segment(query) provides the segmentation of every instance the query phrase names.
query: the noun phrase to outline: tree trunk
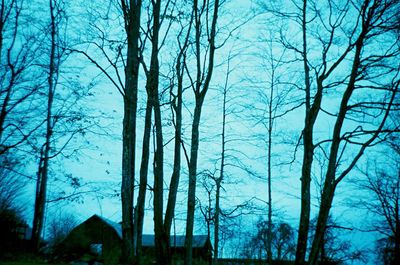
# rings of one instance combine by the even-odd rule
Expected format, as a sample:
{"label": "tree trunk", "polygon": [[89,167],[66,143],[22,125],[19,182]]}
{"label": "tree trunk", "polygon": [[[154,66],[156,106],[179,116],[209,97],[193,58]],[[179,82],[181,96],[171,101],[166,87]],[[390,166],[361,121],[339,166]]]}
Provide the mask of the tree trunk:
{"label": "tree trunk", "polygon": [[[155,113],[156,139],[157,145],[156,143],[157,149],[155,154],[154,173],[154,209],[155,243],[155,247],[157,262],[157,264],[164,264],[168,265],[170,261],[167,258],[168,255],[167,250],[167,240],[164,229],[163,222],[163,142],[162,133],[161,114],[159,102],[158,101],[154,107]],[[158,98],[158,92],[157,94],[157,100]]]}
{"label": "tree trunk", "polygon": [[[215,44],[216,28],[219,6],[219,0],[214,0],[214,9],[210,33],[208,40],[209,44],[207,73],[201,90],[202,73],[200,48],[201,44],[200,42],[201,36],[201,13],[199,16],[198,4],[198,0],[194,0],[193,4],[195,23],[195,37],[197,74],[195,88],[195,95],[196,103],[193,116],[191,142],[191,148],[189,166],[189,179],[187,213],[186,224],[185,247],[185,265],[192,265],[192,248],[194,220],[197,170],[198,151],[199,143],[199,127],[200,123],[202,106],[211,81],[214,64]],[[208,4],[205,8],[209,8]]]}
{"label": "tree trunk", "polygon": [[275,90],[274,83],[275,74],[274,63],[272,59],[272,64],[271,83],[269,100],[268,113],[268,133],[267,138],[268,144],[267,157],[268,191],[268,217],[267,240],[267,248],[268,264],[271,265],[273,261],[272,256],[272,166],[271,162],[272,150],[272,143],[273,117],[273,111],[272,104],[273,106],[274,88]]}
{"label": "tree trunk", "polygon": [[[11,95],[12,90],[12,86],[11,84],[13,83],[14,75],[12,75],[10,82],[10,86],[8,86],[7,90],[6,95],[3,101],[1,110],[0,115],[0,143],[2,143],[3,134],[6,117],[8,113],[8,110],[7,110]],[[1,147],[0,151],[0,155],[3,154],[3,147]]]}
{"label": "tree trunk", "polygon": [[321,203],[319,211],[317,224],[310,254],[309,263],[311,265],[317,264],[319,254],[321,253],[323,241],[326,229],[326,227],[329,216],[330,209],[332,205],[334,191],[336,187],[332,186],[325,188],[322,196]]}
{"label": "tree trunk", "polygon": [[185,265],[192,265],[192,244],[193,238],[194,218],[196,189],[197,175],[197,163],[199,140],[199,125],[201,116],[202,100],[198,101],[196,99],[196,105],[193,118],[192,131],[191,149],[191,153],[189,165],[189,183],[188,196],[187,213],[186,224],[185,247],[186,251],[185,260]]}
{"label": "tree trunk", "polygon": [[147,101],[145,117],[145,121],[143,138],[142,157],[140,171],[140,178],[139,191],[135,215],[136,226],[136,236],[135,234],[136,242],[136,264],[141,264],[142,250],[142,240],[144,217],[145,202],[147,186],[148,170],[150,150],[151,121],[152,115],[152,106],[149,99]]}
{"label": "tree trunk", "polygon": [[310,265],[315,265],[317,261],[326,227],[337,183],[335,178],[337,167],[337,160],[341,139],[341,131],[346,115],[348,108],[348,104],[355,88],[355,84],[360,64],[360,57],[364,38],[366,33],[363,28],[356,43],[356,47],[349,82],[345,91],[343,94],[338,115],[337,116],[333,132],[331,146],[329,156],[329,162],[324,184],[323,191],[321,198],[321,204],[319,210],[318,220],[310,254]]}
{"label": "tree trunk", "polygon": [[305,127],[303,131],[303,141],[304,145],[303,160],[302,170],[301,187],[301,207],[300,222],[299,226],[297,246],[296,253],[295,265],[301,265],[305,264],[305,257],[307,248],[308,234],[309,230],[310,208],[310,192],[311,172],[311,168],[313,159],[313,155],[312,136],[310,131]]}
{"label": "tree trunk", "polygon": [[327,226],[325,229],[324,235],[321,242],[320,260],[320,261],[323,265],[325,263],[327,258],[326,255],[326,244]]}
{"label": "tree trunk", "polygon": [[121,198],[122,208],[122,264],[129,265],[134,262],[134,253],[135,249],[134,242],[133,215],[134,177],[134,172],[135,166],[134,166],[136,131],[136,104],[132,104],[132,100],[125,99],[124,117],[123,124],[123,147],[122,170]]}
{"label": "tree trunk", "polygon": [[133,201],[134,191],[135,169],[135,157],[137,101],[138,80],[139,68],[139,35],[141,10],[142,0],[129,0],[129,4],[126,0],[121,0],[121,5],[124,16],[125,25],[125,29],[127,36],[127,58],[125,70],[125,84],[124,107],[124,113],[122,139],[123,144],[122,153],[122,177],[121,192],[122,214],[122,253],[121,262],[125,265],[131,265],[134,261],[135,254],[133,216]]}
{"label": "tree trunk", "polygon": [[311,171],[314,150],[313,143],[313,115],[311,112],[311,88],[308,63],[307,58],[307,45],[306,22],[306,13],[307,1],[303,0],[302,21],[303,45],[303,60],[305,79],[305,94],[306,108],[305,125],[303,131],[303,144],[304,146],[301,181],[301,208],[299,228],[295,262],[295,265],[301,265],[305,264],[305,259],[307,248],[308,235],[309,231],[310,207],[310,193]]}
{"label": "tree trunk", "polygon": [[219,236],[220,202],[220,193],[222,182],[224,178],[225,160],[225,152],[226,140],[225,142],[226,134],[226,115],[227,117],[226,109],[227,93],[228,87],[229,71],[230,73],[229,60],[228,63],[227,75],[225,80],[225,84],[223,92],[223,109],[222,122],[221,145],[221,155],[220,172],[220,176],[216,180],[215,208],[214,221],[214,257],[213,261],[214,265],[218,265],[219,249]]}
{"label": "tree trunk", "polygon": [[[182,122],[182,110],[183,78],[183,73],[182,64],[185,63],[181,61],[187,45],[188,38],[186,38],[184,46],[179,54],[177,59],[176,70],[178,79],[177,88],[177,103],[173,107],[176,115],[175,122],[175,130],[174,153],[174,161],[173,170],[170,182],[168,198],[165,216],[164,225],[165,235],[167,239],[171,238],[171,229],[172,221],[174,217],[177,194],[179,184],[181,164],[181,144]],[[168,257],[166,259],[171,262],[172,255],[170,245],[170,240],[167,240],[166,245]]]}
{"label": "tree trunk", "polygon": [[158,46],[159,42],[160,18],[160,8],[161,0],[152,1],[153,9],[153,16],[152,39],[151,37],[152,47],[150,70],[148,77],[148,91],[150,91],[151,101],[154,111],[155,126],[156,132],[156,148],[154,162],[154,195],[153,199],[154,213],[155,249],[157,264],[169,264],[167,249],[167,240],[164,229],[163,222],[163,180],[164,182],[163,173],[163,143],[162,120],[159,97],[159,67],[158,54],[159,50]]}
{"label": "tree trunk", "polygon": [[41,154],[39,165],[37,184],[36,196],[32,232],[32,244],[35,250],[39,252],[40,246],[42,229],[43,231],[46,200],[49,163],[49,159],[53,130],[52,109],[54,97],[55,83],[54,79],[57,71],[56,66],[56,27],[56,20],[54,11],[53,0],[49,1],[51,24],[51,45],[49,65],[48,90],[46,124],[46,132],[44,150]]}
{"label": "tree trunk", "polygon": [[[1,143],[4,127],[5,117],[6,119],[7,113],[7,109],[11,94],[12,89],[12,85],[11,84],[13,84],[15,75],[13,74],[12,74],[10,82],[10,86],[7,89],[6,95],[4,98],[1,109],[0,116],[0,143]],[[5,17],[6,16],[2,15],[8,11],[6,11],[6,7],[4,1],[2,1],[1,4],[2,16],[1,14],[0,21],[0,58],[2,58],[3,38],[4,38],[3,33],[5,23],[7,22]],[[2,154],[4,150],[0,149],[0,154]],[[14,40],[16,36],[16,30],[14,34]],[[10,14],[11,12],[11,8],[13,7],[9,7],[10,9]]]}
{"label": "tree trunk", "polygon": [[[134,254],[135,250],[134,239],[133,212],[134,183],[135,175],[135,159],[136,127],[137,97],[137,84],[132,77],[127,77],[127,84],[129,87],[124,98],[124,109],[123,132],[123,143],[122,166],[121,202],[122,204],[122,263],[128,265],[132,264],[134,261]],[[127,70],[132,70],[131,66],[127,65]]]}
{"label": "tree trunk", "polygon": [[[219,180],[217,180],[216,191],[215,197],[216,201],[215,203],[214,232],[214,255],[213,264],[216,265],[218,264],[219,248],[219,228],[220,208],[220,192],[221,184]],[[221,162],[221,166],[222,164],[224,162]]]}

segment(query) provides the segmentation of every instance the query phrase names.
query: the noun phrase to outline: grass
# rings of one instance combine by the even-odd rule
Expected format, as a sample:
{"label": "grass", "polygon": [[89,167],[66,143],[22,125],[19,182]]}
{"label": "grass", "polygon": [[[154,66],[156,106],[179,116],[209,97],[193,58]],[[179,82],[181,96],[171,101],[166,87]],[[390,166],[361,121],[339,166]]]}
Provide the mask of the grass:
{"label": "grass", "polygon": [[32,254],[28,254],[18,253],[20,254],[12,253],[7,253],[7,254],[0,258],[0,265],[68,265],[68,263],[54,263],[46,261],[44,258]]}
{"label": "grass", "polygon": [[0,261],[0,264],[3,265],[69,265],[66,263],[50,263],[43,260],[32,260],[20,259],[22,260],[17,259],[19,260],[5,261]]}

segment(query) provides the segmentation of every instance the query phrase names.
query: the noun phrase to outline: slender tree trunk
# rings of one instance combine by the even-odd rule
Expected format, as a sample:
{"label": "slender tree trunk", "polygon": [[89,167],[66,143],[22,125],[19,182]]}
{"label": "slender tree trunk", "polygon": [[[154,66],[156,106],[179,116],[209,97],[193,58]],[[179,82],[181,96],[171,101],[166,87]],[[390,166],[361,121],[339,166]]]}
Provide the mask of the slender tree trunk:
{"label": "slender tree trunk", "polygon": [[311,168],[313,159],[313,155],[312,136],[308,128],[304,128],[303,133],[304,152],[303,161],[302,171],[301,186],[301,208],[300,223],[299,227],[297,247],[295,264],[300,265],[305,264],[305,258],[307,247],[308,233],[309,229],[310,207],[310,192],[311,172]]}
{"label": "slender tree trunk", "polygon": [[356,46],[349,83],[342,97],[340,108],[335,124],[332,137],[332,141],[329,156],[329,160],[327,172],[325,178],[323,190],[316,229],[310,253],[310,265],[315,265],[317,261],[326,227],[337,183],[336,180],[337,160],[341,139],[341,131],[348,108],[347,108],[352,94],[355,88],[355,84],[360,64],[360,57],[364,38],[366,33],[363,29],[357,41]]}
{"label": "slender tree trunk", "polygon": [[197,74],[195,88],[195,93],[196,103],[193,116],[191,138],[191,145],[189,167],[189,176],[188,195],[185,242],[185,265],[192,265],[192,252],[194,221],[197,174],[197,162],[199,142],[199,126],[200,122],[202,105],[204,98],[200,92],[201,86],[200,80],[201,76],[201,58],[200,52],[201,23],[200,25],[201,16],[198,9],[198,0],[194,0],[193,5],[195,24],[195,40],[196,56]]}
{"label": "slender tree trunk", "polygon": [[221,155],[220,172],[220,176],[216,180],[215,208],[214,221],[214,259],[213,261],[214,265],[218,265],[219,249],[219,232],[220,224],[219,226],[220,216],[220,192],[223,179],[224,181],[225,165],[225,152],[226,140],[225,142],[226,134],[226,119],[227,115],[226,110],[226,106],[228,87],[228,82],[230,70],[229,61],[228,62],[228,67],[225,82],[223,93],[223,109],[222,122],[221,145]]}
{"label": "slender tree trunk", "polygon": [[134,177],[134,165],[136,134],[135,130],[136,126],[136,104],[132,104],[132,100],[125,99],[124,117],[123,124],[123,147],[122,170],[121,198],[122,208],[122,238],[123,236],[122,245],[122,264],[129,265],[133,263],[134,259],[134,248],[135,250],[134,241],[133,216]]}
{"label": "slender tree trunk", "polygon": [[[11,86],[8,87],[10,88],[8,88],[2,104],[0,115],[0,144],[1,142],[4,128],[4,124],[7,113],[8,101],[9,103],[11,92]],[[4,25],[6,21],[5,14],[6,13],[4,0],[2,0],[1,3],[0,24],[0,60],[2,57],[3,39],[3,35]],[[13,82],[13,76],[15,75],[12,75],[10,83],[11,85]],[[9,7],[10,9],[13,7]],[[0,148],[0,152],[2,151]]]}
{"label": "slender tree trunk", "polygon": [[[172,221],[174,217],[177,194],[179,184],[181,165],[181,144],[182,122],[182,109],[183,79],[182,58],[184,54],[187,44],[188,37],[184,46],[179,54],[177,59],[176,70],[178,79],[177,88],[177,93],[176,97],[177,103],[173,107],[176,115],[175,122],[175,130],[174,153],[174,159],[173,170],[170,182],[168,198],[165,216],[164,225],[165,234],[167,239],[171,238],[171,229]],[[168,254],[167,261],[172,261],[172,255],[170,245],[170,240],[167,240],[167,252]]]}
{"label": "slender tree trunk", "polygon": [[[217,180],[215,199],[215,203],[214,232],[214,257],[213,261],[214,265],[217,265],[218,263],[219,251],[219,230],[220,206],[220,192],[221,184],[219,180]],[[222,163],[224,162],[221,162],[221,166],[222,168]],[[222,171],[221,174],[223,174]]]}
{"label": "slender tree trunk", "polygon": [[281,261],[282,257],[282,247],[279,243],[279,245],[277,249],[277,260],[280,261]]}
{"label": "slender tree trunk", "polygon": [[302,21],[303,43],[303,59],[305,79],[305,89],[306,97],[305,95],[306,106],[305,125],[303,131],[303,144],[304,146],[301,181],[301,207],[300,220],[296,253],[295,265],[301,265],[305,264],[305,259],[307,248],[308,234],[309,230],[310,208],[310,193],[311,171],[314,150],[313,141],[313,115],[311,112],[311,88],[307,55],[307,45],[306,22],[306,13],[307,1],[303,0]]}
{"label": "slender tree trunk", "polygon": [[49,3],[51,23],[51,45],[49,65],[47,109],[46,122],[46,135],[44,147],[44,151],[40,158],[38,174],[36,196],[32,232],[32,243],[35,250],[39,251],[41,240],[41,235],[43,228],[45,211],[47,188],[48,175],[51,144],[53,129],[52,109],[54,97],[55,85],[55,76],[57,71],[56,66],[56,29],[57,25],[56,25],[53,0],[50,0]]}
{"label": "slender tree trunk", "polygon": [[[7,110],[10,99],[11,94],[12,90],[12,86],[10,85],[7,90],[6,95],[3,101],[1,110],[0,115],[0,143],[2,142],[4,127],[4,125],[8,112]],[[12,84],[13,80],[14,79],[11,79],[10,84]],[[0,154],[2,154],[2,149],[0,149]]]}
{"label": "slender tree trunk", "polygon": [[122,214],[122,255],[121,262],[125,265],[130,265],[134,262],[135,256],[135,245],[134,234],[135,234],[133,222],[134,218],[133,213],[134,184],[135,176],[136,125],[137,103],[138,78],[139,70],[139,35],[141,10],[142,0],[128,0],[130,1],[121,0],[121,5],[124,16],[125,25],[125,29],[127,36],[127,58],[125,70],[125,84],[124,107],[124,113],[122,139],[123,148],[122,149],[122,177],[121,192]]}
{"label": "slender tree trunk", "polygon": [[[195,88],[195,93],[196,103],[193,116],[191,142],[191,148],[189,166],[189,178],[188,197],[185,242],[185,265],[192,265],[192,259],[193,232],[194,224],[195,200],[196,193],[197,171],[198,150],[199,144],[199,128],[201,116],[202,106],[211,81],[214,64],[215,44],[216,28],[219,6],[219,0],[214,0],[214,9],[210,33],[208,41],[209,42],[208,61],[207,73],[204,82],[203,88],[201,90],[201,83],[202,79],[201,68],[200,40],[201,34],[201,13],[199,16],[198,4],[198,0],[194,0],[193,4],[195,24],[195,36],[197,74]],[[208,2],[205,8],[209,8]]]}
{"label": "slender tree trunk", "polygon": [[267,157],[268,191],[268,217],[267,240],[267,248],[268,264],[271,265],[273,260],[272,259],[272,166],[271,162],[272,150],[272,143],[273,117],[273,111],[272,104],[273,106],[274,88],[275,90],[274,83],[275,74],[274,63],[272,59],[272,68],[271,79],[272,81],[270,89],[268,112],[268,133],[267,138],[268,144]]}
{"label": "slender tree trunk", "polygon": [[191,157],[189,165],[189,178],[188,201],[187,210],[186,229],[185,244],[186,252],[185,261],[185,265],[192,265],[192,252],[194,220],[195,203],[197,175],[197,163],[199,140],[199,125],[201,116],[202,100],[198,101],[200,102],[196,102],[196,105],[193,118],[192,130],[191,151]]}
{"label": "slender tree trunk", "polygon": [[166,259],[169,256],[167,252],[167,245],[166,241],[170,239],[166,237],[163,224],[163,142],[162,131],[161,116],[160,105],[158,101],[154,107],[155,113],[155,120],[156,132],[157,148],[155,156],[154,171],[155,175],[154,182],[154,214],[155,236],[155,247],[157,258],[157,264],[164,264],[168,265],[170,261]]}
{"label": "slender tree trunk", "polygon": [[268,131],[268,183],[268,217],[267,244],[267,250],[268,260],[269,264],[272,264],[272,186],[271,188],[272,182],[271,161],[271,156],[272,148],[271,143],[272,145],[272,131],[271,106],[270,108],[269,126]]}
{"label": "slender tree trunk", "polygon": [[[392,96],[389,103],[383,103],[387,108],[380,124],[369,139],[363,143],[358,143],[361,147],[347,168],[337,177],[340,144],[343,139],[341,133],[346,114],[352,108],[349,103],[357,81],[376,82],[366,77],[373,67],[369,67],[370,59],[374,58],[373,66],[381,60],[386,60],[387,53],[381,56],[365,52],[366,57],[361,61],[361,55],[365,42],[375,43],[371,39],[380,34],[385,34],[389,31],[381,30],[387,27],[382,24],[392,25],[391,23],[381,18],[386,16],[386,10],[389,14],[397,2],[382,3],[378,1],[362,1],[356,9],[360,12],[348,47],[332,66],[328,69],[326,65],[328,61],[326,57],[329,48],[323,53],[322,63],[326,69],[320,71],[316,69],[316,84],[317,92],[311,98],[310,91],[310,81],[307,54],[307,34],[306,27],[307,23],[306,16],[307,1],[303,0],[302,19],[303,47],[301,54],[303,58],[305,77],[306,109],[305,126],[303,132],[304,153],[303,160],[302,177],[301,212],[295,265],[304,264],[307,247],[307,238],[309,227],[310,205],[310,176],[314,150],[313,139],[313,127],[319,112],[322,99],[322,93],[325,88],[330,87],[333,83],[324,87],[323,83],[346,57],[354,52],[351,72],[348,78],[342,83],[347,85],[341,99],[340,111],[336,114],[336,121],[330,141],[329,160],[322,193],[316,229],[309,257],[309,265],[316,265],[320,253],[329,215],[337,185],[352,169],[363,154],[366,148],[371,145],[381,132],[390,111],[397,88],[391,90]],[[336,39],[332,32],[332,40]]]}
{"label": "slender tree trunk", "polygon": [[149,99],[147,101],[145,117],[145,121],[143,139],[142,157],[140,171],[140,178],[139,191],[135,215],[135,221],[137,222],[136,229],[136,260],[136,264],[141,264],[142,250],[142,239],[144,219],[144,214],[146,193],[147,185],[148,172],[150,149],[151,123],[152,113],[152,106]]}
{"label": "slender tree trunk", "polygon": [[[207,225],[207,239],[209,240],[211,236],[211,224],[213,219],[211,211],[212,207],[212,201],[211,197],[212,197],[211,191],[209,191],[208,194],[208,207],[206,219]],[[208,260],[208,264],[211,265],[212,265],[213,261],[211,258],[209,259]]]}
{"label": "slender tree trunk", "polygon": [[154,111],[156,134],[156,146],[154,166],[154,199],[153,203],[154,207],[154,220],[155,242],[155,248],[157,264],[168,264],[171,262],[166,258],[169,256],[167,252],[167,240],[164,229],[163,222],[163,180],[164,182],[163,173],[163,143],[162,120],[159,97],[159,67],[158,54],[159,50],[158,46],[159,42],[160,16],[160,10],[161,0],[153,1],[153,16],[152,49],[150,71],[148,78],[148,90],[151,91],[151,101]]}

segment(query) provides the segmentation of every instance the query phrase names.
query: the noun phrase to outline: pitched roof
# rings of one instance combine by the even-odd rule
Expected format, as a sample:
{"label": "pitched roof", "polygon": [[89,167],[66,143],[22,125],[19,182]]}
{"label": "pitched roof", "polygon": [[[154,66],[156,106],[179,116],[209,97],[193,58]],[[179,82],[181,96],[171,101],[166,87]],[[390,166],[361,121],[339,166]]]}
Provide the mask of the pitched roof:
{"label": "pitched roof", "polygon": [[122,239],[122,229],[121,224],[114,222],[108,219],[101,216],[95,214],[94,216],[95,216],[108,225],[115,230],[119,237]]}
{"label": "pitched roof", "polygon": [[[117,235],[122,239],[122,229],[121,224],[112,221],[108,219],[95,214],[90,218],[95,217],[96,217],[116,231]],[[192,247],[195,248],[199,248],[204,247],[207,243],[208,238],[207,235],[193,235],[193,240]],[[185,240],[185,236],[183,235],[171,235],[170,238],[170,243],[171,247],[184,247]],[[145,247],[151,247],[155,246],[155,236],[150,234],[143,234],[142,237],[142,246]]]}

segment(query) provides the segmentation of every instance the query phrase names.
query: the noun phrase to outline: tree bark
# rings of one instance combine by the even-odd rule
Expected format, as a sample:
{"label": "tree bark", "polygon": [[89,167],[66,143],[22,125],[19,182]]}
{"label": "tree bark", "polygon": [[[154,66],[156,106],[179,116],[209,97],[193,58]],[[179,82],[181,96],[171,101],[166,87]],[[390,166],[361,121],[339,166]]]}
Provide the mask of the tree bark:
{"label": "tree bark", "polygon": [[[220,195],[221,183],[218,179],[217,181],[215,198],[215,202],[214,231],[214,251],[213,264],[216,265],[218,264],[219,250],[219,233],[220,227],[219,223],[220,213]],[[224,162],[221,162],[221,166],[222,164]],[[222,171],[221,174],[223,174]]]}
{"label": "tree bark", "polygon": [[186,227],[185,246],[186,252],[185,261],[185,265],[192,265],[192,254],[193,234],[194,222],[195,200],[196,189],[197,175],[197,163],[199,140],[199,125],[200,121],[202,104],[202,99],[198,103],[197,101],[194,113],[192,128],[191,153],[189,167],[189,182],[188,197],[187,212]]}
{"label": "tree bark", "polygon": [[49,3],[51,23],[51,42],[50,53],[48,83],[47,107],[46,124],[46,132],[44,150],[41,154],[39,165],[37,184],[33,223],[32,228],[32,244],[35,250],[39,251],[40,247],[42,230],[43,230],[46,201],[49,164],[49,160],[53,130],[53,124],[52,111],[55,88],[56,84],[54,80],[58,70],[56,66],[56,38],[57,30],[55,9],[53,0],[50,0]]}
{"label": "tree bark", "polygon": [[360,64],[360,57],[366,32],[364,27],[357,41],[350,79],[346,89],[342,97],[340,108],[335,124],[334,130],[333,131],[331,147],[329,155],[329,161],[322,194],[321,199],[321,204],[319,208],[318,220],[310,254],[310,265],[316,265],[318,258],[318,254],[320,250],[328,219],[330,210],[332,203],[336,186],[336,180],[337,160],[339,148],[341,141],[341,131],[346,115],[350,98],[355,88],[355,84]]}
{"label": "tree bark", "polygon": [[273,120],[274,122],[273,113],[273,106],[272,108],[273,102],[274,93],[275,73],[274,62],[275,61],[271,60],[271,71],[272,69],[271,78],[271,83],[269,99],[268,114],[268,127],[267,131],[268,131],[267,139],[268,143],[267,156],[267,162],[268,196],[268,216],[267,239],[267,248],[268,264],[272,264],[273,261],[272,256],[272,166],[271,162],[272,150],[272,140]]}
{"label": "tree bark", "polygon": [[158,57],[159,47],[160,13],[161,0],[152,1],[153,11],[153,19],[152,36],[151,40],[152,44],[152,48],[150,68],[147,85],[151,95],[150,99],[153,106],[155,123],[156,137],[156,148],[154,162],[154,198],[153,196],[154,218],[155,248],[157,264],[170,264],[169,256],[167,252],[167,241],[170,239],[166,237],[163,224],[163,180],[164,182],[163,173],[163,143],[162,120],[159,97],[159,64]]}
{"label": "tree bark", "polygon": [[306,106],[305,125],[303,131],[303,146],[304,144],[301,183],[301,208],[299,228],[295,262],[295,265],[301,265],[305,264],[305,259],[307,248],[308,235],[309,231],[310,207],[310,193],[311,171],[314,151],[313,140],[313,126],[317,114],[314,115],[311,111],[311,89],[309,69],[307,57],[307,40],[306,15],[307,1],[303,0],[302,19],[303,47],[303,61],[305,84],[305,98]]}
{"label": "tree bark", "polygon": [[[7,113],[7,109],[11,94],[12,88],[11,84],[13,84],[14,75],[14,71],[12,71],[12,77],[11,75],[10,85],[7,90],[6,95],[3,100],[0,115],[0,143],[2,143],[2,138],[4,127],[5,117],[6,119]],[[4,26],[7,21],[8,15],[5,14],[10,13],[11,13],[12,6],[8,7],[10,8],[8,12],[7,12],[4,0],[1,3],[0,25],[0,58],[2,58],[3,40],[4,36],[3,35]],[[16,34],[16,30],[13,37],[15,42]],[[2,153],[2,148],[4,147],[1,147],[0,152],[1,155]],[[18,19],[18,17],[15,18]],[[11,70],[13,70],[12,67]]]}
{"label": "tree bark", "polygon": [[122,177],[121,192],[122,214],[122,253],[121,262],[125,265],[133,264],[135,255],[133,216],[134,178],[135,180],[135,161],[136,125],[137,103],[138,77],[139,73],[139,38],[141,10],[142,0],[121,0],[121,5],[124,16],[125,29],[127,36],[127,55],[125,71],[125,84],[124,107],[124,113],[122,139],[123,144],[122,153]]}
{"label": "tree bark", "polygon": [[[183,98],[182,100],[183,92],[183,65],[186,61],[184,60],[190,32],[190,26],[186,37],[185,42],[178,55],[176,66],[177,80],[177,93],[176,98],[177,99],[173,100],[172,107],[174,109],[176,117],[175,118],[175,129],[174,152],[174,159],[173,170],[170,182],[168,198],[165,216],[164,225],[165,235],[167,239],[171,238],[171,228],[172,222],[174,217],[177,194],[179,184],[181,165],[181,147],[182,139],[181,141],[182,127],[182,110]],[[167,262],[171,262],[172,254],[171,256],[170,240],[167,240],[166,245],[168,257],[166,258]]]}
{"label": "tree bark", "polygon": [[144,219],[145,202],[147,186],[148,170],[150,150],[151,123],[152,113],[152,106],[149,99],[147,101],[145,117],[145,121],[143,138],[142,157],[140,171],[140,178],[139,191],[136,208],[135,214],[136,228],[136,257],[135,264],[141,264],[142,250],[142,239]]}
{"label": "tree bark", "polygon": [[132,104],[132,100],[125,99],[123,127],[123,140],[122,175],[121,193],[122,213],[122,263],[127,265],[133,263],[134,259],[134,240],[133,217],[134,176],[134,165],[136,132],[136,104]]}
{"label": "tree bark", "polygon": [[224,88],[223,93],[223,105],[222,122],[221,145],[221,155],[220,172],[220,176],[215,180],[216,184],[215,202],[214,225],[214,253],[213,264],[216,265],[218,264],[219,252],[219,241],[220,219],[220,196],[221,186],[224,179],[225,169],[226,136],[226,129],[227,105],[227,101],[228,83],[230,71],[230,58],[228,64],[226,75]]}

